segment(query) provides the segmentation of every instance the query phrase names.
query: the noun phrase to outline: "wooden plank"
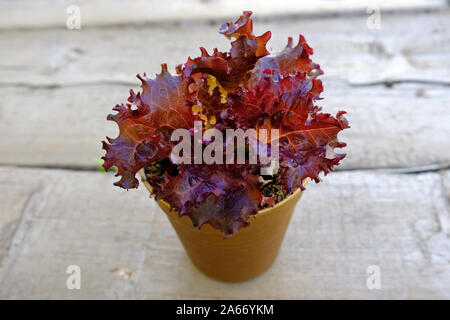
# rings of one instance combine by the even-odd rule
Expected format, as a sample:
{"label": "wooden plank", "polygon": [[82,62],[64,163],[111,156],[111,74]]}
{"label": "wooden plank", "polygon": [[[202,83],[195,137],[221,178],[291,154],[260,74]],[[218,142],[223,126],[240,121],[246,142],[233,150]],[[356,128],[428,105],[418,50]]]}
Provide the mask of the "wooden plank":
{"label": "wooden plank", "polygon": [[[79,171],[24,169],[0,167],[0,213],[21,212],[21,224],[8,241],[14,244],[6,253],[2,250],[3,262],[0,272],[0,298],[78,299],[129,298],[210,298],[214,299],[283,298],[289,299],[318,298],[392,298],[449,299],[450,271],[449,210],[444,181],[450,177],[449,171],[412,175],[384,174],[367,171],[340,172],[327,177],[322,184],[310,184],[295,212],[279,257],[274,266],[261,276],[245,283],[229,284],[211,280],[199,273],[189,261],[164,215],[148,197],[144,188],[134,191],[122,191],[110,185],[115,179],[109,174]],[[78,264],[81,268],[81,290],[66,290],[66,267]],[[366,270],[369,265],[378,265],[381,271],[381,290],[368,290],[366,286]],[[26,204],[7,200],[29,198]],[[8,223],[2,218],[0,228]]]}
{"label": "wooden plank", "polygon": [[446,8],[446,0],[411,0],[407,2],[400,0],[392,0],[388,1],[382,0],[342,0],[338,1],[326,0],[318,0],[311,2],[305,2],[293,0],[287,0],[280,2],[269,0],[249,0],[244,2],[233,0],[212,0],[208,1],[196,0],[187,1],[179,0],[164,1],[150,0],[139,0],[128,3],[116,0],[106,2],[99,0],[79,0],[73,3],[66,2],[19,0],[12,2],[0,2],[0,28],[8,29],[15,28],[52,27],[65,27],[68,16],[66,12],[69,5],[77,5],[80,9],[82,26],[92,26],[116,24],[143,23],[153,23],[186,20],[223,20],[238,16],[243,10],[253,10],[261,17],[273,16],[312,15],[330,15],[354,12],[366,12],[367,8],[378,7],[385,11],[404,9],[417,9]]}
{"label": "wooden plank", "polygon": [[24,210],[29,207],[30,201],[37,190],[31,185],[23,183],[14,183],[10,182],[8,188],[5,188],[4,193],[1,197],[0,214],[0,270],[4,263],[4,258],[8,256],[9,252],[13,250],[17,244],[11,240],[18,234],[16,233],[23,222],[22,219]]}
{"label": "wooden plank", "polygon": [[[203,46],[210,51],[215,47],[224,50],[229,50],[229,41],[217,32],[219,24],[183,24],[175,25],[118,26],[107,28],[92,28],[77,30],[13,30],[0,32],[0,86],[18,86],[49,87],[65,85],[84,85],[100,83],[133,82],[135,74],[146,72],[151,75],[160,71],[160,63],[167,62],[172,71],[177,64],[184,63],[188,56],[199,56],[198,47]],[[314,60],[320,64],[325,73],[324,79],[338,79],[360,84],[388,81],[403,81],[407,80],[450,83],[450,27],[449,10],[440,13],[420,14],[382,15],[381,30],[369,30],[366,25],[367,15],[345,17],[347,18],[270,20],[255,24],[257,35],[269,29],[274,33],[268,47],[278,52],[285,46],[288,36],[296,37],[300,33],[304,34],[315,51]]]}
{"label": "wooden plank", "polygon": [[[341,140],[348,142],[348,147],[343,150],[349,154],[338,169],[377,168],[414,168],[422,166],[449,166],[450,148],[442,147],[448,144],[447,138],[450,134],[450,115],[447,110],[448,89],[429,85],[425,86],[410,84],[397,86],[393,88],[377,87],[351,87],[339,82],[326,81],[324,99],[318,102],[327,112],[335,113],[342,108],[348,111],[348,118],[352,127],[341,134]],[[100,142],[107,136],[114,137],[119,134],[115,124],[104,119],[116,103],[126,102],[129,86],[104,86],[98,85],[85,87],[65,87],[54,89],[0,88],[0,94],[3,98],[0,102],[0,164],[32,166],[41,166],[87,168],[95,168],[99,166],[93,159],[104,155]]]}

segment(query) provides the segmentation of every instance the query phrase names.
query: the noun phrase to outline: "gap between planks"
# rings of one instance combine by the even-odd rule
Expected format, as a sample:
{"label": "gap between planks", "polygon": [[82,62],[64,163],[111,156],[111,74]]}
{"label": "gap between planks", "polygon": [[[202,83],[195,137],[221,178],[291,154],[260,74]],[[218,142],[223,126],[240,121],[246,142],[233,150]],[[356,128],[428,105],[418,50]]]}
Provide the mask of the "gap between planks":
{"label": "gap between planks", "polygon": [[[340,169],[338,165],[335,169],[336,172],[374,172],[386,174],[416,174],[436,172],[444,171],[450,169],[450,161],[442,163],[421,166],[411,167],[386,167],[372,168],[368,167],[350,168],[341,168]],[[0,168],[15,168],[19,169],[24,168],[24,169],[61,170],[73,171],[96,172],[102,172],[100,166],[85,166],[67,165],[63,166],[51,165],[28,165],[20,164],[16,165],[12,164],[4,164],[0,163]]]}
{"label": "gap between planks", "polygon": [[[208,25],[236,19],[243,10],[254,10],[253,20],[258,21],[320,20],[334,18],[345,18],[371,14],[373,8],[379,8],[384,16],[444,12],[450,9],[445,0],[425,1],[421,0],[411,1],[406,4],[400,0],[387,2],[382,0],[376,1],[317,1],[307,4],[294,0],[283,3],[273,1],[265,2],[258,0],[247,2],[243,5],[238,3],[230,5],[228,0],[202,1],[192,1],[189,5],[190,15],[185,14],[185,3],[181,0],[167,4],[154,1],[144,2],[138,1],[132,5],[126,4],[126,8],[120,1],[110,1],[107,7],[96,1],[90,1],[85,3],[81,0],[77,2],[82,15],[82,29],[103,28],[134,25],[142,27],[146,26],[189,25]],[[47,6],[39,1],[25,1],[14,4],[0,4],[0,31],[27,30],[65,29],[68,15],[66,11],[69,4]],[[32,10],[35,4],[39,5],[39,10]],[[28,8],[29,12],[23,12],[24,7]],[[20,19],[16,18],[20,12]]]}

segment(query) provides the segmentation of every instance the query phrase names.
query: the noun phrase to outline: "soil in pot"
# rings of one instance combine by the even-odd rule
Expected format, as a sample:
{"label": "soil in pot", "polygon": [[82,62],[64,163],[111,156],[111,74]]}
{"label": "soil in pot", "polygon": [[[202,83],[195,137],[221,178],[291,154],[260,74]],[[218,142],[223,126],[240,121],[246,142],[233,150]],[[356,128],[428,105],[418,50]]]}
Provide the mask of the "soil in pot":
{"label": "soil in pot", "polygon": [[[276,175],[270,176],[266,175],[262,177],[265,182],[261,189],[262,194],[267,197],[275,197],[275,204],[277,204],[285,199],[290,195],[285,189],[284,185],[278,178],[281,172],[281,169]],[[155,176],[160,177],[167,171],[172,175],[177,175],[177,166],[172,164],[169,159],[163,159],[163,160],[153,163],[149,165],[144,168],[145,174],[148,179]],[[266,204],[266,205],[260,207],[260,209],[264,209],[270,206]]]}

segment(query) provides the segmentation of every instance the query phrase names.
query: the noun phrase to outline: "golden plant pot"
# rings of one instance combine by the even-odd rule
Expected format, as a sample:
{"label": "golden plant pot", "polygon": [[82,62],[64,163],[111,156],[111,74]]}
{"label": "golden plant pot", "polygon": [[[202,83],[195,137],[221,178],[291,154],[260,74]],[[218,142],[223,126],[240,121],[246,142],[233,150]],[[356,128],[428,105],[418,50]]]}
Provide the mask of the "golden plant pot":
{"label": "golden plant pot", "polygon": [[[244,281],[256,277],[268,269],[276,259],[288,225],[295,207],[303,192],[299,189],[291,195],[273,207],[262,210],[249,218],[250,225],[240,230],[230,237],[224,238],[223,233],[205,223],[200,229],[195,227],[188,216],[179,217],[178,213],[169,211],[170,206],[164,201],[157,201],[160,208],[165,212],[192,262],[200,271],[212,278],[223,281],[233,282]],[[140,173],[144,184],[152,195],[152,189],[145,176],[145,172],[141,168]],[[305,179],[303,186],[310,180]]]}

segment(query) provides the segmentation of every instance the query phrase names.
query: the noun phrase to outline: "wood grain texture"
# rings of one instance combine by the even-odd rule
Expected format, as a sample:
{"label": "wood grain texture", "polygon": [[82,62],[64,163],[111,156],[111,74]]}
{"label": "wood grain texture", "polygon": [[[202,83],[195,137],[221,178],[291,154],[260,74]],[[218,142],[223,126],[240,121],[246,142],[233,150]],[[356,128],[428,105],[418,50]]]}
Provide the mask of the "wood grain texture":
{"label": "wood grain texture", "polygon": [[[391,89],[383,87],[352,87],[339,82],[326,81],[324,99],[318,102],[326,111],[334,114],[340,109],[348,110],[348,118],[352,127],[341,134],[341,140],[347,142],[349,146],[344,150],[349,154],[338,169],[377,168],[412,168],[429,165],[449,166],[450,150],[448,139],[450,135],[450,114],[448,110],[448,89],[429,85],[423,86],[408,84],[397,86]],[[0,94],[3,98],[0,102],[0,150],[0,164],[35,166],[94,168],[99,165],[92,158],[100,158],[104,153],[99,142],[107,136],[115,137],[119,134],[115,124],[105,119],[115,104],[126,101],[129,87],[125,86],[98,86],[60,88],[48,90],[36,90],[28,88],[0,88]]]}
{"label": "wood grain texture", "polygon": [[[160,63],[167,62],[171,70],[190,56],[199,56],[198,46],[228,50],[229,42],[217,32],[221,21],[235,18],[243,9],[242,5],[226,0],[194,1],[187,5],[185,1],[136,1],[133,5],[119,1],[77,1],[82,11],[82,30],[65,29],[67,2],[18,0],[0,2],[0,191],[0,298],[79,299],[178,299],[246,299],[383,298],[450,299],[450,170],[439,170],[450,166],[450,115],[448,111],[450,75],[450,11],[445,0],[381,1],[297,1],[271,2],[251,0],[245,8],[255,10],[257,34],[272,30],[271,50],[277,51],[284,47],[287,37],[303,33],[315,51],[314,58],[324,70],[325,99],[318,103],[328,112],[346,109],[352,128],[343,132],[340,138],[348,143],[347,156],[340,169],[360,169],[338,172],[325,178],[321,185],[310,183],[295,212],[278,260],[264,275],[246,283],[230,284],[214,281],[199,273],[188,259],[170,224],[144,188],[127,192],[111,186],[116,179],[112,175],[98,172],[14,167],[18,166],[93,169],[99,165],[92,160],[103,155],[100,142],[106,136],[116,137],[117,127],[104,119],[115,104],[126,101],[129,88],[138,89],[137,73],[153,74],[160,71]],[[76,264],[82,269],[82,290],[66,290],[66,267]],[[378,265],[381,270],[381,290],[369,290],[366,286],[368,265]],[[367,29],[367,6],[381,7],[381,30]],[[397,172],[433,171],[419,174],[397,174]]]}
{"label": "wood grain texture", "polygon": [[[322,184],[310,184],[296,209],[277,262],[263,275],[251,281],[235,284],[221,283],[205,277],[192,266],[165,216],[150,198],[143,187],[136,191],[122,191],[110,185],[115,179],[110,174],[62,170],[21,169],[5,167],[0,169],[0,193],[1,229],[13,221],[15,232],[5,235],[1,243],[0,298],[38,298],[49,299],[111,298],[130,299],[173,298],[213,299],[284,298],[288,299],[317,298],[446,298],[450,298],[448,288],[450,284],[450,253],[449,171],[411,175],[385,174],[365,171],[341,172],[325,178]],[[67,265],[80,265],[82,281],[81,290],[69,290],[65,288]],[[381,270],[381,290],[368,290],[366,286],[366,270],[369,265],[378,265]],[[3,218],[5,211],[9,216],[8,220]],[[5,243],[13,244],[7,250]],[[12,181],[16,187],[10,188]]]}
{"label": "wood grain texture", "polygon": [[[188,56],[200,56],[199,46],[204,46],[210,53],[215,46],[222,50],[228,50],[230,46],[228,40],[217,32],[220,24],[209,25],[198,23],[183,25],[112,26],[108,28],[96,28],[76,30],[55,29],[49,30],[11,30],[0,32],[0,86],[26,86],[34,88],[51,88],[57,86],[84,85],[104,83],[135,83],[135,74],[147,72],[150,76],[160,71],[160,64],[166,62],[172,71],[176,65],[186,62]],[[271,29],[273,35],[267,47],[279,52],[286,45],[288,36],[296,38],[302,33],[314,49],[313,60],[320,64],[325,73],[324,79],[338,79],[357,84],[408,80],[450,83],[450,11],[446,10],[440,13],[427,14],[423,13],[395,15],[382,15],[381,30],[368,29],[366,23],[367,15],[360,15],[343,18],[267,20],[255,23],[256,35]]]}
{"label": "wood grain texture", "polygon": [[[192,24],[187,26],[179,25],[95,28],[73,31],[61,29],[0,32],[0,108],[0,144],[0,164],[14,165],[89,168],[97,166],[92,159],[102,156],[100,141],[107,135],[113,137],[117,135],[114,125],[103,120],[115,104],[125,101],[130,87],[137,88],[138,82],[134,75],[145,71],[150,74],[158,72],[160,62],[168,62],[171,67],[198,53],[197,46],[204,45],[210,50],[215,46],[225,50],[229,45],[225,38],[217,34],[217,25]],[[320,103],[329,113],[346,108],[352,128],[342,133],[342,140],[348,142],[348,157],[340,168],[387,168],[448,167],[450,149],[446,140],[449,135],[450,115],[446,109],[449,97],[448,84],[450,73],[450,39],[447,31],[450,27],[449,11],[430,14],[421,13],[382,16],[382,30],[368,30],[365,24],[366,17],[354,16],[339,18],[296,20],[270,20],[256,25],[258,33],[270,28],[273,32],[272,47],[278,49],[284,47],[286,36],[304,33],[315,50],[315,60],[320,62],[324,71],[325,99]],[[383,85],[375,86],[378,82],[386,84],[399,83],[391,87]]]}
{"label": "wood grain texture", "polygon": [[144,23],[156,23],[185,20],[218,20],[234,18],[245,10],[254,10],[260,17],[275,16],[344,14],[354,12],[366,12],[367,8],[379,7],[384,11],[403,9],[419,9],[442,8],[446,6],[446,0],[411,0],[407,2],[400,0],[342,0],[338,1],[328,0],[303,1],[291,0],[278,1],[264,0],[248,0],[244,2],[236,0],[169,0],[165,1],[153,0],[139,0],[125,2],[118,0],[78,0],[74,2],[43,0],[15,0],[14,2],[6,1],[0,2],[0,28],[4,29],[19,28],[35,28],[56,27],[65,28],[68,15],[65,10],[72,4],[78,5],[81,11],[82,26],[94,26],[115,24]]}

